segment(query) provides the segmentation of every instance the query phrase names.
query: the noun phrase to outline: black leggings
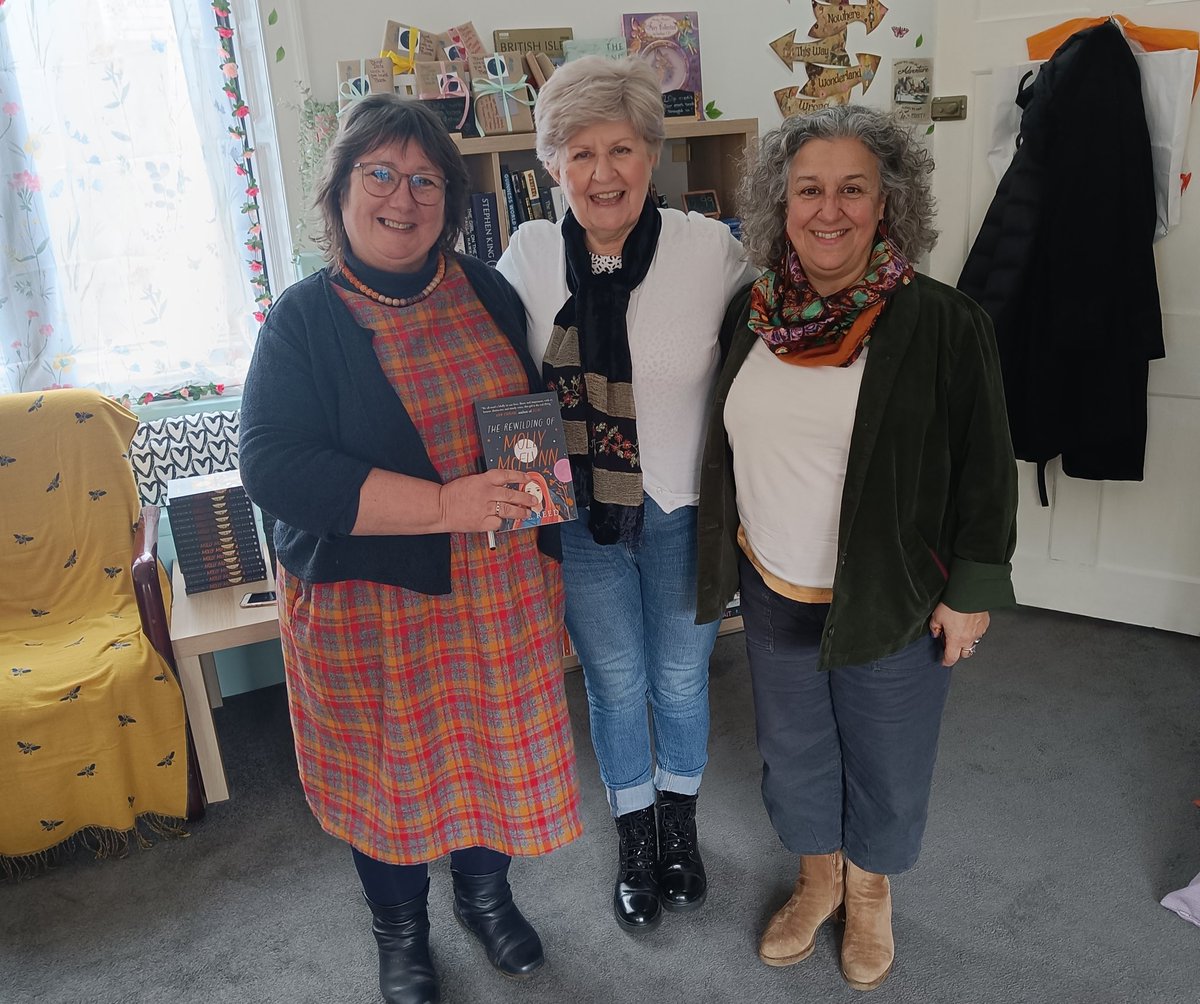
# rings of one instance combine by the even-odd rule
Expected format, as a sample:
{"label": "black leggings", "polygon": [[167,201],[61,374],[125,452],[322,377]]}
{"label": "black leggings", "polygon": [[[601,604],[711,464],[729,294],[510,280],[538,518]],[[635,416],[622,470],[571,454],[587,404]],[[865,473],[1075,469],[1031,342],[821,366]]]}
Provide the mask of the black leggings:
{"label": "black leggings", "polygon": [[[425,886],[428,876],[428,864],[400,865],[378,861],[352,848],[353,859],[367,899],[378,906],[392,906],[407,902],[420,894]],[[485,847],[478,846],[451,851],[451,869],[465,875],[489,875],[500,871],[507,872],[512,857]]]}

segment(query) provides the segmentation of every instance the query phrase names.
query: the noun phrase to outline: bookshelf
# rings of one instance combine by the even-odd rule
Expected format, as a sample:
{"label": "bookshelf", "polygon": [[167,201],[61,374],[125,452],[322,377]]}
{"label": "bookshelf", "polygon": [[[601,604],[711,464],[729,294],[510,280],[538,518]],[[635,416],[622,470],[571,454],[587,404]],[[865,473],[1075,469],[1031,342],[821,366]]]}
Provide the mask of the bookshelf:
{"label": "bookshelf", "polygon": [[[656,188],[667,197],[671,208],[683,209],[681,197],[684,191],[716,191],[723,215],[732,215],[734,194],[738,180],[740,159],[748,146],[758,143],[758,119],[743,118],[699,121],[688,119],[666,119],[666,139],[654,180]],[[502,166],[522,170],[534,167],[542,180],[546,176],[535,156],[535,133],[520,133],[477,138],[456,137],[455,141],[466,162],[472,192],[493,192],[497,194],[501,247],[507,247],[509,228],[501,174]]]}

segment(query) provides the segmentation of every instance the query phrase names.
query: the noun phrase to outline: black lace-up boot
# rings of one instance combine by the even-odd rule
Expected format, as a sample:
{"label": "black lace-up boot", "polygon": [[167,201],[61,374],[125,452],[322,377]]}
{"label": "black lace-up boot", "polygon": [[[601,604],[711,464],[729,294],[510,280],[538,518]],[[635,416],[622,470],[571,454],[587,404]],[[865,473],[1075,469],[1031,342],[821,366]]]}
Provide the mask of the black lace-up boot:
{"label": "black lace-up boot", "polygon": [[697,796],[660,791],[657,800],[657,816],[659,843],[657,878],[662,904],[665,909],[675,912],[684,912],[701,907],[707,895],[707,879],[698,844],[695,819]]}
{"label": "black lace-up boot", "polygon": [[613,905],[616,918],[621,928],[633,932],[650,931],[661,921],[661,908],[656,870],[657,857],[655,811],[654,805],[618,816],[615,821],[619,836],[618,874],[614,890]]}
{"label": "black lace-up boot", "polygon": [[533,974],[545,962],[543,948],[537,933],[515,904],[507,877],[507,868],[491,874],[471,875],[452,870],[454,890],[454,913],[459,922],[472,933],[483,946],[490,962],[503,975],[516,979],[523,979]]}
{"label": "black lace-up boot", "polygon": [[372,928],[379,949],[380,990],[386,1004],[437,1004],[440,1000],[439,981],[429,953],[429,921],[427,912],[428,886],[427,882],[421,893],[407,902],[393,906],[380,906],[364,896],[374,916]]}

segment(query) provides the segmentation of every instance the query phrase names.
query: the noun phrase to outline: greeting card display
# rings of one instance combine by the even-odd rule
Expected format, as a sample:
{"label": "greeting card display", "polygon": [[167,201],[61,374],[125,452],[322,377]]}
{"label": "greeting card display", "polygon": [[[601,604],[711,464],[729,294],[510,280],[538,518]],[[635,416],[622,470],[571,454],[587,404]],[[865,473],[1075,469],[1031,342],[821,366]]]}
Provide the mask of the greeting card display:
{"label": "greeting card display", "polygon": [[469,64],[475,124],[481,136],[509,133],[533,132],[534,127],[531,109],[536,98],[523,71],[520,56],[494,53],[487,56],[471,56]]}
{"label": "greeting card display", "polygon": [[698,15],[693,12],[625,14],[622,19],[629,57],[646,60],[658,76],[663,97],[665,117],[704,118],[704,107],[702,94]]}
{"label": "greeting card display", "polygon": [[393,63],[388,57],[338,60],[338,115],[343,114],[350,106],[371,94],[384,93],[395,93]]}
{"label": "greeting card display", "polygon": [[538,503],[524,520],[504,519],[499,530],[503,531],[566,521],[578,518],[571,469],[557,395],[551,392],[475,402],[475,407],[484,457],[488,469],[503,469],[517,472],[522,479],[511,487],[532,494]]}

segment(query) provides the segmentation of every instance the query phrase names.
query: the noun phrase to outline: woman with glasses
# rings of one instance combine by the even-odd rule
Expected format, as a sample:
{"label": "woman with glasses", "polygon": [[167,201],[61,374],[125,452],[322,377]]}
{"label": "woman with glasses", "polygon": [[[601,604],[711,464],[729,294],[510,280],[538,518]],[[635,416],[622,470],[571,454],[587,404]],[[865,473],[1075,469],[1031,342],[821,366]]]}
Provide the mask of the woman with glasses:
{"label": "woman with glasses", "polygon": [[541,390],[541,377],[527,354],[524,308],[505,280],[480,261],[451,251],[465,217],[468,176],[458,151],[433,114],[420,104],[380,94],[354,104],[328,154],[316,201],[323,214],[327,268],[283,292],[263,326],[243,392],[240,455],[244,483],[253,500],[275,516],[281,637],[299,770],[308,801],[324,830],[348,842],[374,919],[383,997],[390,1004],[437,1002],[440,985],[429,953],[428,863],[449,853],[456,918],[481,942],[492,965],[508,977],[526,977],[544,963],[539,937],[514,903],[506,876],[511,855],[544,855],[580,833],[573,747],[561,676],[562,599],[556,526],[489,537],[507,517],[521,522],[536,503],[511,473],[478,473],[481,448],[473,416],[473,402]]}

